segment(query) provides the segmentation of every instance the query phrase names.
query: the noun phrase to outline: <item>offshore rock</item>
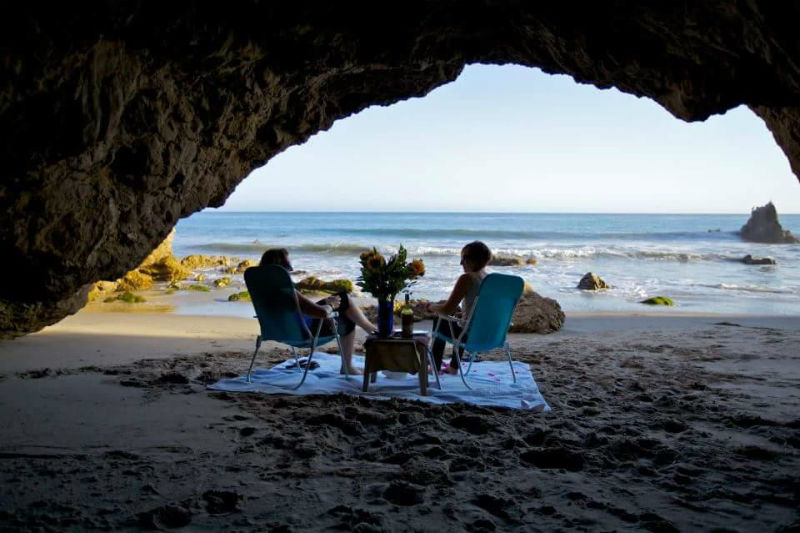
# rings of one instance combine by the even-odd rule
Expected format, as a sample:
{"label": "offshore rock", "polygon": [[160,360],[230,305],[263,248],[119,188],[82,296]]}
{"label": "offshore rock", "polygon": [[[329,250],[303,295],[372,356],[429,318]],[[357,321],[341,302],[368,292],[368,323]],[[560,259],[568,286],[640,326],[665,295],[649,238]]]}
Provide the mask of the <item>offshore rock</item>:
{"label": "offshore rock", "polygon": [[740,231],[741,236],[744,240],[753,242],[779,244],[796,243],[800,243],[799,239],[792,235],[790,231],[783,229],[778,220],[778,215],[775,207],[771,201],[765,205],[752,210],[750,218]]}
{"label": "offshore rock", "polygon": [[749,254],[747,254],[742,260],[743,263],[750,265],[774,265],[778,263],[774,259],[770,257],[756,258]]}
{"label": "offshore rock", "polygon": [[500,256],[493,256],[488,264],[492,266],[521,266],[527,263],[520,257],[498,255]]}
{"label": "offshore rock", "polygon": [[583,290],[594,290],[605,289],[612,288],[608,284],[597,275],[591,272],[589,272],[583,276],[578,285],[577,288]]}
{"label": "offshore rock", "polygon": [[180,219],[209,206],[220,206],[241,180],[276,155],[364,108],[422,96],[457,77],[465,65],[514,63],[572,76],[578,82],[651,98],[681,120],[701,120],[743,104],[761,117],[786,155],[793,171],[800,176],[800,54],[795,27],[800,11],[797,3],[762,0],[676,2],[597,1],[575,9],[571,3],[502,1],[389,3],[393,17],[376,20],[358,4],[242,1],[228,11],[204,2],[89,2],[78,3],[23,2],[10,5],[0,23],[0,126],[4,138],[0,146],[0,276],[17,282],[0,286],[0,337],[36,330],[79,308],[84,287],[98,280],[117,280],[144,260]]}

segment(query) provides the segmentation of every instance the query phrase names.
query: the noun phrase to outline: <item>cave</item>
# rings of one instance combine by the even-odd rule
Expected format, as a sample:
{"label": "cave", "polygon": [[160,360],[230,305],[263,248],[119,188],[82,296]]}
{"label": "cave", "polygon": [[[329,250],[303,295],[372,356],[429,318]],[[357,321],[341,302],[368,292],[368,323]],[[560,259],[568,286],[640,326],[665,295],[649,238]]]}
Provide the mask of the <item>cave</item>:
{"label": "cave", "polygon": [[762,119],[789,160],[793,173],[800,177],[800,41],[795,30],[800,11],[797,3],[753,2],[597,2],[580,6],[529,2],[407,3],[372,12],[360,5],[267,3],[251,0],[226,10],[203,3],[88,2],[79,6],[26,4],[7,14],[3,35],[1,120],[5,141],[2,146],[4,176],[0,185],[0,249],[5,283],[0,288],[0,338],[10,338],[41,329],[82,308],[93,281],[118,278],[141,262],[169,233],[178,220],[204,208],[220,206],[241,180],[280,152],[364,108],[421,96],[455,79],[468,64],[517,64],[572,76],[575,81],[652,99],[681,121],[699,121],[744,104]]}

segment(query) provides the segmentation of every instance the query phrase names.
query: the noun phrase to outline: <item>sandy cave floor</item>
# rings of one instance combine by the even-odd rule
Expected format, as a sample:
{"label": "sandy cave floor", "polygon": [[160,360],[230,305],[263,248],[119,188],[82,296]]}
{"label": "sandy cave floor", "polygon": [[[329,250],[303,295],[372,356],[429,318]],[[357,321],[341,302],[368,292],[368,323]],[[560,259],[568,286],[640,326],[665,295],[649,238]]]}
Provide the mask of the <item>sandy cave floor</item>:
{"label": "sandy cave floor", "polygon": [[[554,410],[548,414],[454,405],[441,407],[401,401],[377,401],[354,397],[289,397],[209,392],[204,384],[242,372],[249,361],[249,351],[217,349],[174,357],[143,358],[119,364],[39,368],[1,374],[0,393],[0,531],[39,531],[172,529],[286,532],[327,530],[380,531],[799,531],[800,517],[800,329],[731,319],[706,322],[692,329],[645,327],[639,330],[591,328],[547,336],[516,335],[511,338],[515,358],[531,364],[540,389]],[[287,359],[286,351],[270,347],[259,360],[261,366]]]}

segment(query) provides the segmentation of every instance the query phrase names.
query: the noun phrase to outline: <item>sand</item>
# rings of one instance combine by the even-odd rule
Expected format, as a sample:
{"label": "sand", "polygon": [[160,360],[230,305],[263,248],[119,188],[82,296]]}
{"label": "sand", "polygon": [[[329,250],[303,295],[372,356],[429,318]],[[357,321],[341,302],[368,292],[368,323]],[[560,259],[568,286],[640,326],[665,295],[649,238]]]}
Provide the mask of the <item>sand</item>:
{"label": "sand", "polygon": [[[209,392],[205,384],[246,370],[257,326],[252,319],[82,312],[42,332],[0,345],[0,531],[203,530],[292,532],[333,530],[374,531],[799,531],[800,522],[800,319],[771,317],[568,315],[565,329],[552,335],[512,335],[514,358],[528,363],[553,412],[536,413],[455,405],[440,407],[400,401],[381,402],[352,397],[287,397]],[[268,344],[258,363],[265,366],[285,359],[289,352]]]}

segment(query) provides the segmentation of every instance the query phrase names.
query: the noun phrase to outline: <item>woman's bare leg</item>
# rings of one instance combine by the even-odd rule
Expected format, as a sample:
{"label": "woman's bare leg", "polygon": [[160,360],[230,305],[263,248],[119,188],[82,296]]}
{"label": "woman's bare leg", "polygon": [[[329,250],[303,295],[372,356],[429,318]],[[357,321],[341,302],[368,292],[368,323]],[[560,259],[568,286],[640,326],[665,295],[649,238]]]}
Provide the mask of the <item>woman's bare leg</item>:
{"label": "woman's bare leg", "polygon": [[369,333],[377,330],[377,326],[371,323],[365,316],[360,308],[356,305],[351,305],[346,309],[345,315],[357,325]]}
{"label": "woman's bare leg", "polygon": [[358,375],[363,374],[363,370],[353,366],[352,361],[352,356],[354,351],[355,339],[355,329],[346,335],[340,337],[342,353],[341,355],[342,359],[341,364],[340,373],[344,375],[346,367],[349,374]]}

